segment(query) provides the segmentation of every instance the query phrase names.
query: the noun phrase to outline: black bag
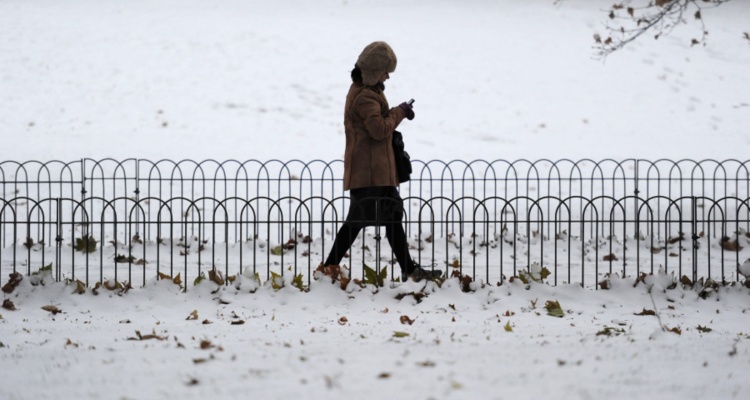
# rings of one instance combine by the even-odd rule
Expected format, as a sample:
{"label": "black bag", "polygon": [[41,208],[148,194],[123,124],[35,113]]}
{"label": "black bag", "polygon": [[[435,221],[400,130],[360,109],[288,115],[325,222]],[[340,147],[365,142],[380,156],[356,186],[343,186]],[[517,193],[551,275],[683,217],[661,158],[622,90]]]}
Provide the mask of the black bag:
{"label": "black bag", "polygon": [[399,183],[409,182],[412,171],[412,166],[409,154],[404,149],[404,144],[402,134],[398,131],[394,130],[392,140],[392,147],[393,147],[396,165]]}

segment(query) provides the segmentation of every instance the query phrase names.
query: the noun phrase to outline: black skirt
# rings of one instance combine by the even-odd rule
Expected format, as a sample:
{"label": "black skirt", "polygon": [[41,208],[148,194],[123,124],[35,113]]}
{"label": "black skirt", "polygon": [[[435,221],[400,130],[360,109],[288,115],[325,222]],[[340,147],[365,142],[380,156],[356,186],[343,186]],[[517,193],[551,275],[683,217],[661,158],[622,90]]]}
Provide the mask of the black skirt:
{"label": "black skirt", "polygon": [[347,218],[347,222],[356,224],[362,226],[369,226],[382,225],[397,222],[401,222],[403,215],[403,202],[396,187],[385,186],[383,187],[370,187],[354,189],[350,189],[351,202]]}

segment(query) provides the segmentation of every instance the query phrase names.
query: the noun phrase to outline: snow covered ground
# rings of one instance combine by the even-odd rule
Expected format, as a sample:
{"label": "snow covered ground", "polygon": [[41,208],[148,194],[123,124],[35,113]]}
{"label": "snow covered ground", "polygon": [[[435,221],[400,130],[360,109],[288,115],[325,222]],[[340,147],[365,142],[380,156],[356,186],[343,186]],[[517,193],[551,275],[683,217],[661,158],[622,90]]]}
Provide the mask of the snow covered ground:
{"label": "snow covered ground", "polygon": [[[376,39],[390,42],[400,59],[386,92],[393,104],[414,97],[417,119],[402,125],[412,156],[422,160],[633,158],[746,159],[750,118],[750,45],[742,39],[750,4],[737,0],[703,14],[710,32],[708,47],[689,47],[694,27],[681,27],[657,41],[646,38],[603,61],[592,60],[591,44],[610,2],[577,0],[489,1],[274,1],[94,1],[0,0],[0,131],[2,160],[72,160],[89,158],[334,160],[343,156],[342,103],[352,65],[364,45]],[[6,308],[0,309],[0,368],[5,374],[0,399],[86,398],[435,398],[635,398],[686,399],[745,398],[750,389],[745,372],[750,364],[750,292],[739,286],[709,290],[672,284],[677,277],[658,274],[638,283],[634,277],[612,278],[610,290],[513,282],[475,287],[467,294],[455,278],[441,285],[410,283],[341,289],[321,278],[302,293],[288,279],[284,288],[260,287],[247,275],[222,288],[207,280],[183,293],[172,281],[149,279],[143,289],[86,288],[78,295],[76,284],[53,283],[38,276],[26,277],[3,298]],[[545,306],[560,302],[562,317],[550,316]]]}
{"label": "snow covered ground", "polygon": [[[745,398],[750,388],[745,375],[750,361],[750,307],[748,288],[725,287],[703,299],[697,290],[679,288],[664,290],[672,280],[658,274],[633,288],[634,280],[612,279],[612,289],[596,291],[572,285],[559,286],[533,285],[528,291],[520,281],[464,293],[455,279],[447,281],[442,288],[412,282],[378,289],[352,287],[346,292],[322,278],[304,294],[289,284],[278,292],[266,286],[251,293],[252,281],[243,278],[226,288],[207,281],[183,293],[169,280],[154,281],[120,296],[101,287],[97,293],[73,294],[76,285],[55,284],[33,287],[27,277],[8,298],[18,311],[2,310],[0,361],[6,383],[0,389],[3,399],[84,398],[227,398],[407,398],[440,399],[449,398],[712,399]],[[558,302],[564,315],[558,318],[547,314],[546,302]],[[428,293],[418,304],[412,293]]]}

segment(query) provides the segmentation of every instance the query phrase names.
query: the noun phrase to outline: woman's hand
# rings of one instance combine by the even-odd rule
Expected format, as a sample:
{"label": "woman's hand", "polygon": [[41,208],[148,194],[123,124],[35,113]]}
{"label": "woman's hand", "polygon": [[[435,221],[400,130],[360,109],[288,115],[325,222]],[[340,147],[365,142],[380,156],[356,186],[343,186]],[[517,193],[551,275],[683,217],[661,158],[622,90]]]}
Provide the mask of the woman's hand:
{"label": "woman's hand", "polygon": [[415,116],[412,105],[407,103],[408,102],[404,102],[399,105],[399,106],[404,112],[405,113],[405,117],[409,120],[413,120]]}

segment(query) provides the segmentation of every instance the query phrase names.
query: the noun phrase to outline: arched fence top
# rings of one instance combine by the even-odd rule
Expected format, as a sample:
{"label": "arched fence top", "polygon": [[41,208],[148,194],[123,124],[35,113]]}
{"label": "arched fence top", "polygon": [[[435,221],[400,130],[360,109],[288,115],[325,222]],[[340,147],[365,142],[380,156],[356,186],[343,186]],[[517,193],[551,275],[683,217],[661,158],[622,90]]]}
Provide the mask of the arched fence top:
{"label": "arched fence top", "polygon": [[[636,273],[662,268],[692,277],[705,276],[724,281],[739,279],[735,267],[750,255],[750,197],[658,196],[652,197],[568,194],[564,196],[522,194],[511,197],[466,195],[425,197],[413,195],[403,196],[403,221],[415,255],[426,262],[441,264],[486,280],[502,280],[538,263],[551,271],[553,282],[579,280],[590,285],[606,273]],[[76,279],[82,275],[100,281],[126,272],[131,282],[134,272],[141,275],[161,273],[195,279],[208,269],[219,268],[227,275],[248,269],[269,278],[274,274],[294,273],[306,269],[307,279],[329,249],[335,234],[351,206],[347,194],[332,196],[309,194],[304,196],[259,194],[251,196],[179,196],[55,197],[36,199],[26,196],[0,199],[0,284],[8,272],[24,268],[27,274],[53,264],[57,279]],[[387,267],[388,255],[381,253],[379,234],[368,234],[351,251],[350,263]],[[93,244],[93,254],[78,252]]]}

